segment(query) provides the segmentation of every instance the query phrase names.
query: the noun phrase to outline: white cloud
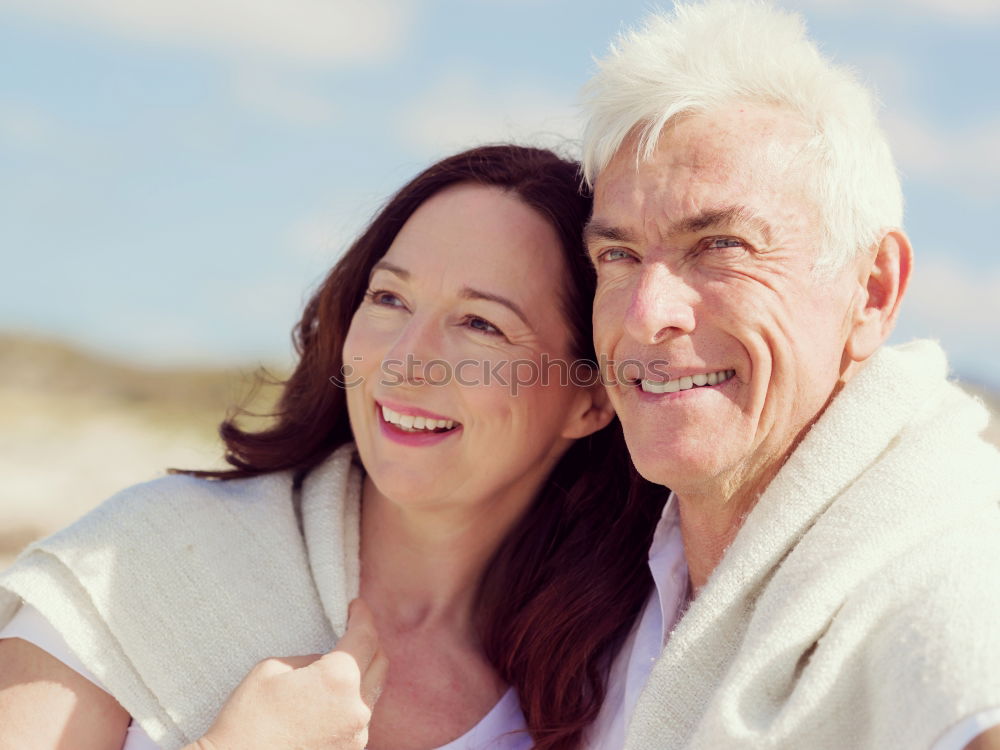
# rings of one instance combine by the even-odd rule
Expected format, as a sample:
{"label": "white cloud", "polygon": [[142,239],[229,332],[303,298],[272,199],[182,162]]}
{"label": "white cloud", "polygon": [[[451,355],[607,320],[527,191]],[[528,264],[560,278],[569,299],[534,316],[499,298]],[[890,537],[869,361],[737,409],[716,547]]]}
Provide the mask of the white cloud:
{"label": "white cloud", "polygon": [[964,112],[952,112],[948,122],[943,122],[941,108],[922,107],[913,97],[913,91],[919,87],[921,73],[913,62],[900,54],[891,54],[884,50],[864,52],[853,57],[851,64],[869,81],[873,81],[884,106],[881,112],[881,119],[897,162],[905,176],[938,184],[947,189],[957,190],[974,199],[1000,200],[1000,108],[994,107],[992,114],[973,116]]}
{"label": "white cloud", "polygon": [[20,150],[40,148],[48,146],[61,135],[61,128],[53,118],[33,107],[21,102],[0,102],[0,142]]}
{"label": "white cloud", "polygon": [[62,332],[68,337],[86,346],[127,361],[155,367],[190,366],[231,366],[261,360],[269,362],[286,362],[291,355],[290,332],[301,313],[314,279],[305,274],[298,276],[291,271],[286,274],[239,280],[216,279],[205,289],[186,289],[185,293],[195,304],[169,311],[132,305],[125,317],[109,309],[101,311],[105,320],[98,320],[92,330],[69,330]]}
{"label": "white cloud", "polygon": [[335,119],[336,109],[331,100],[320,93],[303,86],[300,78],[276,75],[270,72],[245,70],[238,73],[233,80],[232,91],[237,102],[254,112],[294,125],[316,126],[328,124]]}
{"label": "white cloud", "polygon": [[1000,268],[972,267],[950,258],[937,256],[922,258],[918,253],[913,281],[907,295],[906,302],[912,314],[944,328],[960,328],[976,334],[1000,330]]}
{"label": "white cloud", "polygon": [[956,258],[924,254],[917,248],[914,276],[904,301],[897,338],[903,339],[915,336],[939,338],[955,364],[961,370],[976,370],[980,377],[989,377],[995,383],[1000,367],[1000,349],[995,345],[1000,339],[1000,267],[986,268],[961,262]]}
{"label": "white cloud", "polygon": [[[154,309],[150,306],[144,309],[132,306],[125,317],[110,308],[101,310],[103,320],[96,321],[93,330],[66,329],[60,333],[72,340],[96,351],[123,360],[156,367],[167,366],[220,366],[244,361],[249,358],[233,347],[223,328],[226,322],[216,317],[198,320],[191,312],[183,310],[175,311]],[[222,308],[228,314],[235,315],[232,308]]]}
{"label": "white cloud", "polygon": [[551,92],[529,84],[516,84],[502,90],[487,87],[469,75],[451,74],[406,108],[399,118],[400,138],[422,154],[438,155],[488,142],[513,141],[564,148],[580,137],[581,123],[571,101],[562,94]]}
{"label": "white cloud", "polygon": [[[912,0],[912,4],[919,8],[932,12],[972,21],[991,18],[1000,18],[1000,4],[995,0]],[[897,2],[896,7],[900,7]]]}
{"label": "white cloud", "polygon": [[245,335],[249,330],[260,331],[252,338],[261,342],[268,340],[273,341],[284,339],[300,316],[304,302],[311,291],[309,279],[289,273],[278,277],[273,276],[242,280],[237,283],[219,283],[216,291],[226,311],[232,311],[230,322],[240,327],[240,333]]}
{"label": "white cloud", "polygon": [[853,13],[860,11],[879,10],[898,13],[903,12],[939,17],[966,23],[975,23],[1000,17],[1000,4],[995,0],[800,0],[800,4],[820,9],[838,12]]}
{"label": "white cloud", "polygon": [[384,196],[377,198],[359,195],[330,202],[329,208],[299,218],[285,231],[283,245],[290,257],[303,261],[321,273],[329,269],[367,225]]}
{"label": "white cloud", "polygon": [[1000,178],[1000,116],[993,120],[971,127],[950,131],[934,127],[915,115],[890,112],[883,119],[893,151],[905,175],[943,182],[971,196],[997,197]]}
{"label": "white cloud", "polygon": [[407,29],[411,24],[415,3],[411,0],[6,0],[0,0],[0,7],[60,23],[75,24],[99,29],[133,40],[198,48],[220,53],[272,58],[288,62],[327,66],[351,62],[380,60],[392,55],[399,47]]}
{"label": "white cloud", "polygon": [[903,100],[910,96],[918,80],[918,73],[913,64],[913,60],[904,56],[898,49],[877,49],[866,48],[853,51],[849,59],[837,61],[847,63],[864,84],[874,88],[879,100],[884,102],[890,99]]}

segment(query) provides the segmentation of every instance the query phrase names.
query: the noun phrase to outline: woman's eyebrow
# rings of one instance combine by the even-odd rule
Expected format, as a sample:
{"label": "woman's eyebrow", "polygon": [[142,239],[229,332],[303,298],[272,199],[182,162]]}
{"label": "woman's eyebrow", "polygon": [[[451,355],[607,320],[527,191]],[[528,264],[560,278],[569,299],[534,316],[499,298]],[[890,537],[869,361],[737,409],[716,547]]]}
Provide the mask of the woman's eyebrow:
{"label": "woman's eyebrow", "polygon": [[[519,305],[508,298],[492,293],[466,286],[460,291],[460,297],[464,299],[475,299],[495,302],[509,308],[527,327],[532,328],[525,313]],[[373,267],[369,279],[379,270],[387,271],[396,275],[405,280],[409,280],[411,273],[407,270],[388,261],[380,260]]]}
{"label": "woman's eyebrow", "polygon": [[509,299],[502,296],[469,287],[463,287],[460,296],[465,299],[478,299],[495,302],[506,307],[516,314],[527,327],[532,327],[522,309],[516,303]]}
{"label": "woman's eyebrow", "polygon": [[392,273],[398,276],[404,280],[408,280],[410,277],[410,272],[403,268],[385,260],[380,260],[373,266],[369,275],[369,284],[371,279],[378,270],[384,270]]}

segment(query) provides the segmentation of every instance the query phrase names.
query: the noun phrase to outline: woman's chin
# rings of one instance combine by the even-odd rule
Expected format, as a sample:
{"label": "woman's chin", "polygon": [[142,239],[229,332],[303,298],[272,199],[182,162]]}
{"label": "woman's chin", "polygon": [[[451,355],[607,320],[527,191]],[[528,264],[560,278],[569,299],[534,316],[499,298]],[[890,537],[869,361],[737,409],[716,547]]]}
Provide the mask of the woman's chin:
{"label": "woman's chin", "polygon": [[446,487],[442,481],[442,472],[436,471],[434,466],[425,461],[421,462],[414,460],[412,465],[406,466],[397,461],[387,465],[380,463],[374,466],[365,465],[365,472],[380,494],[395,505],[410,508],[428,507],[439,504],[447,499],[450,481]]}

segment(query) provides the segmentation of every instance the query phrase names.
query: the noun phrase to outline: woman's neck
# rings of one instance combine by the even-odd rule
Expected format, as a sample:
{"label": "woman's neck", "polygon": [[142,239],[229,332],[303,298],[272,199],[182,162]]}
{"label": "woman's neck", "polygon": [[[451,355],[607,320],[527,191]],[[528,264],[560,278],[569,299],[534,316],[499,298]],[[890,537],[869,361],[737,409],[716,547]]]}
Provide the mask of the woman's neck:
{"label": "woman's neck", "polygon": [[366,477],[362,492],[361,535],[361,595],[372,609],[381,628],[414,634],[420,631],[450,631],[468,642],[475,638],[472,615],[475,595],[485,567],[508,532],[526,508],[531,495],[515,503],[508,496],[503,502],[437,505],[432,507],[410,508],[390,500],[380,493],[370,478]]}
{"label": "woman's neck", "polygon": [[374,614],[380,648],[390,661],[388,676],[369,726],[369,747],[408,750],[441,746],[472,728],[496,703],[507,687],[483,652],[473,618],[476,590],[488,562],[534,493],[466,503],[412,504],[390,500],[366,476],[361,500],[361,595]]}

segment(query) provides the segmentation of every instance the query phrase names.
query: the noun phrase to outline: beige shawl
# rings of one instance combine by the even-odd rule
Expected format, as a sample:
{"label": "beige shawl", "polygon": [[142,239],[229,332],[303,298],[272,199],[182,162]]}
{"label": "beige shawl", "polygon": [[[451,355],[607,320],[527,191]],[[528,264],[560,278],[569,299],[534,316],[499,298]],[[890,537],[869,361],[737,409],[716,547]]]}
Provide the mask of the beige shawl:
{"label": "beige shawl", "polygon": [[641,696],[629,728],[626,749],[784,748],[791,750],[925,750],[955,722],[1000,702],[1000,455],[978,437],[989,418],[983,406],[946,381],[945,357],[934,343],[921,342],[879,351],[833,401],[765,491],[716,570],[672,634]]}
{"label": "beige shawl", "polygon": [[203,735],[230,693],[254,664],[265,657],[323,652],[331,648],[346,626],[347,606],[359,589],[359,500],[363,472],[353,461],[353,446],[345,445],[306,476],[300,492],[295,492],[289,471],[223,482],[172,475],[124,490],[70,527],[30,547],[0,578],[0,627],[11,619],[23,599],[40,610],[81,660],[163,750],[174,750]]}

